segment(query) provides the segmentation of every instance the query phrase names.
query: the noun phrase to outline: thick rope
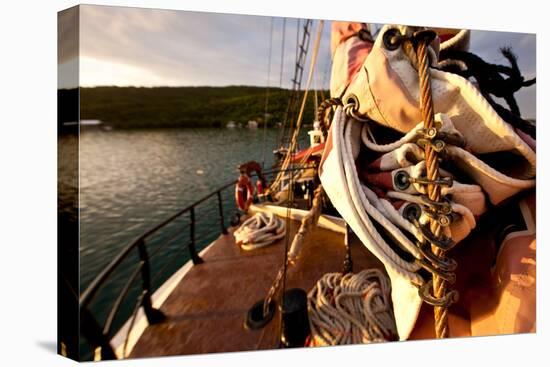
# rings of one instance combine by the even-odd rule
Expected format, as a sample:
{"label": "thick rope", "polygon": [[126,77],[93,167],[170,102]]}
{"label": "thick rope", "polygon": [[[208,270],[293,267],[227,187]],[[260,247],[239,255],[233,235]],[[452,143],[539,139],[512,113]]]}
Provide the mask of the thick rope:
{"label": "thick rope", "polygon": [[[266,314],[268,306],[271,301],[283,283],[282,289],[284,289],[285,276],[288,265],[294,266],[300,254],[302,248],[304,238],[307,234],[317,223],[321,213],[322,201],[322,186],[319,186],[315,192],[315,194],[312,207],[307,215],[302,219],[301,226],[299,230],[294,237],[290,249],[288,249],[288,237],[285,237],[285,257],[283,265],[279,270],[272,285],[269,290],[264,302],[264,314]],[[287,228],[290,228],[290,220],[291,216],[290,209],[293,198],[290,198],[287,207],[287,213],[286,217],[287,223]]]}
{"label": "thick rope", "polygon": [[270,245],[285,236],[285,222],[272,213],[258,213],[249,218],[233,233],[237,244],[244,250],[249,251]]}
{"label": "thick rope", "polygon": [[315,192],[311,209],[302,219],[300,228],[294,237],[288,253],[288,260],[293,266],[298,259],[303,246],[303,242],[308,233],[310,233],[317,225],[321,212],[323,201],[323,190],[322,185],[319,185]]}
{"label": "thick rope", "polygon": [[[294,266],[300,255],[301,250],[303,246],[303,240],[310,230],[316,226],[320,216],[323,202],[323,190],[321,184],[316,190],[314,196],[312,207],[306,216],[302,217],[301,225],[294,237],[290,249],[288,249],[287,238],[285,238],[285,257],[283,266],[280,268],[264,302],[264,314],[266,314],[268,305],[284,281],[288,265]],[[292,201],[289,201],[287,208],[287,228],[290,228],[290,210]]]}
{"label": "thick rope", "polygon": [[320,346],[350,344],[381,342],[391,340],[397,335],[390,299],[390,281],[379,269],[368,269],[355,274],[328,273],[322,277],[308,294],[308,310],[311,333],[310,346]]}
{"label": "thick rope", "polygon": [[[428,52],[427,53],[428,41],[422,39],[418,44],[417,48],[418,68],[420,83],[420,103],[422,116],[425,130],[434,128],[434,114],[429,67]],[[447,338],[449,335],[448,320],[448,307],[442,307],[434,306],[435,328],[436,338]],[[439,179],[439,163],[437,153],[433,148],[431,144],[425,144],[425,154],[427,177],[429,180],[434,181]],[[445,297],[447,285],[445,280],[434,273],[433,276],[433,294],[437,299]],[[441,186],[434,184],[428,184],[428,196],[432,201],[439,202],[441,198]],[[430,230],[438,239],[441,235],[441,227],[438,221],[430,219]],[[433,245],[431,247],[433,253],[439,258],[444,257],[444,251]]]}
{"label": "thick rope", "polygon": [[342,101],[338,98],[332,98],[324,100],[317,109],[317,113],[316,118],[320,125],[321,130],[324,136],[326,137],[328,133],[330,127],[330,123],[326,119],[328,111],[334,107],[342,105]]}

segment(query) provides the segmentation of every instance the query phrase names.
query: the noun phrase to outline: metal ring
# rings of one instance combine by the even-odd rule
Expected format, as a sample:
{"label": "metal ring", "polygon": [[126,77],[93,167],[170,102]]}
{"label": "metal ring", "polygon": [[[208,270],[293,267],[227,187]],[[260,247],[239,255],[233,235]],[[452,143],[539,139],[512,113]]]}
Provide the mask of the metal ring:
{"label": "metal ring", "polygon": [[444,215],[442,214],[438,216],[437,220],[440,225],[440,226],[445,227],[449,226],[452,222],[452,219],[450,215]]}
{"label": "metal ring", "polygon": [[413,184],[414,183],[422,185],[436,185],[443,186],[452,187],[453,183],[453,178],[451,177],[439,177],[441,178],[435,180],[431,180],[426,177],[422,176],[423,177],[411,177],[410,180]]}
{"label": "metal ring", "polygon": [[430,144],[435,151],[439,153],[440,152],[444,150],[446,145],[444,141],[437,139],[430,141]]}
{"label": "metal ring", "polygon": [[422,128],[417,131],[417,135],[418,135],[425,139],[430,140],[438,139],[447,144],[459,147],[465,147],[466,143],[464,138],[456,134],[438,131],[439,130],[434,127],[427,129]]}
{"label": "metal ring", "polygon": [[421,206],[415,203],[408,203],[403,209],[403,214],[402,214],[404,218],[410,220],[412,219],[419,220],[422,212]]}
{"label": "metal ring", "polygon": [[439,139],[425,138],[421,138],[416,141],[416,144],[423,148],[424,148],[428,145],[432,147],[432,149],[438,153],[442,152],[445,148],[446,145],[444,141]]}
{"label": "metal ring", "polygon": [[451,239],[445,236],[438,239],[433,234],[426,226],[420,224],[418,220],[412,220],[413,225],[419,229],[420,229],[421,233],[425,240],[444,251],[447,251],[451,249],[455,246],[455,242]]}
{"label": "metal ring", "polygon": [[437,36],[436,32],[430,29],[423,29],[425,30],[421,30],[414,32],[412,37],[413,41],[413,42],[417,43],[420,41],[424,41],[428,44],[434,40]]}
{"label": "metal ring", "polygon": [[457,262],[453,259],[444,256],[440,257],[436,256],[431,250],[428,243],[417,243],[417,247],[421,253],[431,264],[440,269],[447,272],[455,271],[458,265]]}
{"label": "metal ring", "polygon": [[448,214],[445,213],[436,209],[430,208],[425,208],[424,213],[431,219],[438,222],[442,227],[446,227],[450,225],[453,221],[454,217],[452,212]]}
{"label": "metal ring", "polygon": [[435,274],[447,281],[448,283],[453,284],[455,283],[456,279],[456,275],[452,272],[439,269],[435,266],[429,262],[424,259],[420,260],[419,259],[415,259],[415,263],[416,263],[426,270],[433,274]]}
{"label": "metal ring", "polygon": [[428,129],[424,129],[424,128],[418,130],[417,133],[425,138],[430,140],[434,138],[438,135],[438,132],[436,128],[432,127]]}
{"label": "metal ring", "polygon": [[457,302],[459,298],[459,294],[456,290],[452,290],[448,292],[441,298],[437,298],[432,295],[430,290],[432,289],[433,285],[433,281],[429,279],[429,281],[420,286],[418,292],[419,296],[421,297],[423,301],[433,306],[440,307],[447,307],[452,304]]}
{"label": "metal ring", "polygon": [[263,299],[255,303],[249,310],[246,316],[244,325],[246,329],[251,330],[256,330],[264,327],[272,320],[276,310],[276,306],[275,301],[271,300],[267,307],[268,312],[265,316],[263,312],[264,303]]}
{"label": "metal ring", "polygon": [[[431,200],[427,195],[423,195],[420,197],[423,204],[431,209],[435,214],[439,214],[448,215],[452,214],[452,207],[448,199],[445,198],[444,197],[442,201],[437,201]],[[432,213],[428,213],[428,214],[432,214]]]}
{"label": "metal ring", "polygon": [[390,51],[393,51],[399,48],[401,44],[404,37],[397,28],[391,28],[384,33],[383,38],[383,43],[386,49]]}
{"label": "metal ring", "polygon": [[403,170],[399,170],[394,174],[393,181],[394,185],[398,190],[403,191],[409,188],[411,182],[411,178],[409,174],[405,171]]}
{"label": "metal ring", "polygon": [[356,95],[354,94],[349,94],[346,98],[344,106],[345,107],[351,104],[353,105],[353,109],[356,110],[358,110],[359,106],[359,101]]}

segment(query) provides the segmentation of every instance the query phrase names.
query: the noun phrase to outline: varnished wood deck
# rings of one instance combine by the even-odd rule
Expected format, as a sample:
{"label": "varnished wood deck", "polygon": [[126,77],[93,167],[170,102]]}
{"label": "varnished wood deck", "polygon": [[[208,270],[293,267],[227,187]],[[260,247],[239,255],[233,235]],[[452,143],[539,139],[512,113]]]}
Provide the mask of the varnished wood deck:
{"label": "varnished wood deck", "polygon": [[[244,322],[247,311],[256,302],[265,296],[272,283],[284,257],[284,239],[268,247],[252,251],[243,251],[236,244],[230,229],[230,234],[217,239],[204,256],[205,263],[192,268],[160,308],[167,316],[167,320],[161,324],[149,326],[145,331],[133,349],[130,357],[164,356],[220,352],[241,351],[277,348],[278,342],[279,314],[262,330],[248,330],[244,328]],[[324,273],[341,271],[345,254],[343,234],[336,233],[325,229],[317,228],[306,240],[302,251],[301,260],[295,268],[288,270],[286,288],[298,287],[308,291]],[[383,269],[381,264],[354,236],[351,246],[355,272],[373,266]],[[292,237],[299,227],[299,222],[293,221],[290,229]]]}

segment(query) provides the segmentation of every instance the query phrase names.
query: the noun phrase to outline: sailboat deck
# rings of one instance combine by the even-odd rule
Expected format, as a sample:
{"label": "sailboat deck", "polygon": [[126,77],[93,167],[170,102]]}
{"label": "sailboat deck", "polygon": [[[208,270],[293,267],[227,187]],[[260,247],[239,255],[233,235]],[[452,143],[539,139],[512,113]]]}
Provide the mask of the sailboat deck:
{"label": "sailboat deck", "polygon": [[[285,243],[283,239],[270,246],[252,251],[241,250],[234,240],[232,227],[229,234],[220,236],[203,255],[204,264],[193,266],[162,305],[161,310],[168,316],[165,322],[147,327],[132,351],[130,358],[141,357],[240,351],[278,348],[279,316],[277,312],[274,318],[265,328],[258,330],[248,330],[243,326],[248,309],[256,302],[266,295],[283,261]],[[345,255],[344,235],[326,229],[318,228],[306,237],[299,263],[287,273],[286,289],[298,287],[309,291],[324,273],[341,271]],[[369,267],[382,267],[381,263],[365,249],[357,239],[353,236],[351,247],[354,272]],[[290,228],[292,237],[298,229],[300,222],[292,220]]]}

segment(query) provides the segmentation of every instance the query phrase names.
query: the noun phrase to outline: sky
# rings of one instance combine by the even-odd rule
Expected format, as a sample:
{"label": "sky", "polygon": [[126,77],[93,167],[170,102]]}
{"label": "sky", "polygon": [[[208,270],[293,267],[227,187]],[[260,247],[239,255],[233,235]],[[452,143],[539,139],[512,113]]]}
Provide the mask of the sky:
{"label": "sky", "polygon": [[[59,76],[65,75],[64,71],[80,69],[80,86],[116,85],[121,86],[176,86],[209,85],[216,86],[237,85],[280,86],[288,88],[294,72],[296,37],[298,20],[293,18],[276,18],[259,16],[237,15],[123,7],[80,5],[80,46],[71,36],[79,24],[74,12],[61,13],[60,21],[59,42],[63,52],[59,52]],[[528,78],[534,77],[536,70],[536,38],[533,34],[481,31],[473,30],[471,36],[470,51],[492,63],[507,63],[498,51],[501,46],[511,46],[517,56],[522,74]],[[323,30],[317,66],[317,75],[313,87],[328,88],[330,68],[330,21],[326,21]],[[535,118],[535,86],[520,91],[516,96],[524,117]],[[59,88],[73,87],[74,81],[59,79]],[[318,24],[316,20],[313,25],[311,47]],[[268,57],[271,37],[272,56],[270,61]],[[281,58],[283,54],[284,58],[281,79]],[[283,52],[283,23],[285,40]],[[305,83],[307,68],[303,75]]]}

